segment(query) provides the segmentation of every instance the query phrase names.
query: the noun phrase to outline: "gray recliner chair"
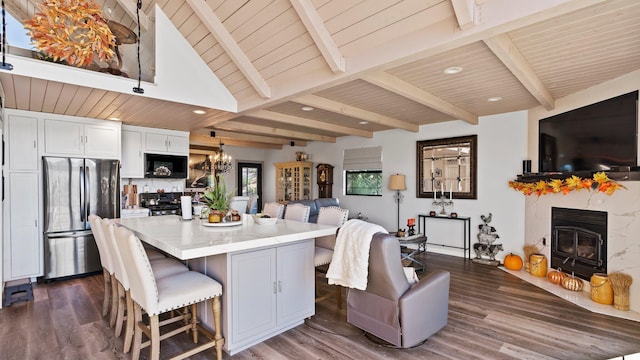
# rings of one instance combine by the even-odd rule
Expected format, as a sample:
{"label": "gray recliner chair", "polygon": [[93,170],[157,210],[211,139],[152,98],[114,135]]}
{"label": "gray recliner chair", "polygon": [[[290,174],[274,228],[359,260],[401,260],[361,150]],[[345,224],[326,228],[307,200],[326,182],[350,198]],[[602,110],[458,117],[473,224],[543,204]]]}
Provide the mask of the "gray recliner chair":
{"label": "gray recliner chair", "polygon": [[347,322],[373,335],[398,347],[407,348],[416,346],[447,325],[450,276],[449,272],[438,270],[433,272],[412,286],[408,281],[403,271],[398,240],[393,235],[378,233],[373,236],[370,249],[368,281],[367,290],[349,289],[347,304]]}

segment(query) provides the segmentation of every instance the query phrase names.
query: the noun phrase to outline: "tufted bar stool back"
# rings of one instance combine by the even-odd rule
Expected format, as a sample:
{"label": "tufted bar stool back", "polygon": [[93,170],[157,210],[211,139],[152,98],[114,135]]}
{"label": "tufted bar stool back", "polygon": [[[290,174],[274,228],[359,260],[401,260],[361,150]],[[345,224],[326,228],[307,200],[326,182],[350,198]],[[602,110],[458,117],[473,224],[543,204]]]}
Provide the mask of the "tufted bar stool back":
{"label": "tufted bar stool back", "polygon": [[102,316],[106,317],[112,309],[114,305],[113,302],[113,298],[117,295],[112,292],[115,287],[115,283],[113,283],[114,273],[114,268],[110,249],[106,243],[106,239],[101,227],[98,225],[102,218],[92,213],[89,217],[90,226],[94,235],[94,238],[99,251],[99,255],[103,270],[104,286],[104,290],[103,309]]}
{"label": "tufted bar stool back", "polygon": [[302,204],[296,203],[286,206],[284,218],[286,220],[290,220],[300,222],[308,222],[310,213],[310,207]]}
{"label": "tufted bar stool back", "polygon": [[[208,342],[188,351],[189,355],[215,347],[218,360],[222,359],[222,346],[224,342],[221,333],[221,310],[220,297],[222,293],[222,287],[220,283],[198,272],[188,271],[161,278],[154,276],[152,266],[140,241],[135,235],[125,228],[119,227],[114,230],[115,239],[129,276],[131,298],[134,302],[135,328],[133,343],[132,360],[138,360],[141,348],[147,345],[151,346],[150,359],[155,360],[159,358],[160,345],[159,314],[186,307],[191,307],[191,314],[185,314],[163,321],[163,323],[174,323],[181,320],[190,320],[185,325],[162,336],[162,338],[179,334],[186,330],[192,333],[194,343],[198,343],[196,304],[211,299],[215,330],[214,337]],[[149,324],[144,324],[142,316],[142,310],[147,312],[149,319]],[[151,341],[142,345],[142,337],[143,332]]]}
{"label": "tufted bar stool back", "polygon": [[269,217],[274,218],[282,219],[284,212],[285,206],[286,205],[275,202],[269,202],[264,205],[263,213],[267,215],[269,215]]}

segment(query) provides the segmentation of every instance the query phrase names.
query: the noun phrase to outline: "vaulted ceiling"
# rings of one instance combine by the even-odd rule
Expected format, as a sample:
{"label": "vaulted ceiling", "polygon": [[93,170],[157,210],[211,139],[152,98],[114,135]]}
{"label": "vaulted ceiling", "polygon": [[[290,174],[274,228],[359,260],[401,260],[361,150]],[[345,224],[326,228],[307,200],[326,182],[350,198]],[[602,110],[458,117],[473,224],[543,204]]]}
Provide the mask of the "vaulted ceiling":
{"label": "vaulted ceiling", "polygon": [[[207,108],[204,115],[193,114],[194,106],[126,93],[121,93],[0,72],[0,81],[5,92],[5,107],[10,108],[98,118],[118,117],[126,124],[192,131],[191,142],[198,145],[217,145],[220,138],[225,144],[278,149],[292,141],[302,146],[311,141],[334,142],[337,137],[349,135],[372,137],[374,132],[390,129],[417,132],[420,125],[455,120],[476,124],[480,116],[530,109],[539,105],[553,110],[555,100],[631,72],[640,68],[640,1],[632,0],[391,0],[143,0],[142,14],[145,28],[153,26],[153,6],[157,4],[238,102],[238,113]],[[134,0],[99,0],[113,20],[133,29],[137,27]],[[19,18],[33,17],[36,0],[7,0],[7,9]],[[463,68],[458,74],[445,74],[444,70],[451,67]],[[152,59],[145,57],[144,69],[153,69]],[[215,130],[217,139],[209,137],[211,130]]]}

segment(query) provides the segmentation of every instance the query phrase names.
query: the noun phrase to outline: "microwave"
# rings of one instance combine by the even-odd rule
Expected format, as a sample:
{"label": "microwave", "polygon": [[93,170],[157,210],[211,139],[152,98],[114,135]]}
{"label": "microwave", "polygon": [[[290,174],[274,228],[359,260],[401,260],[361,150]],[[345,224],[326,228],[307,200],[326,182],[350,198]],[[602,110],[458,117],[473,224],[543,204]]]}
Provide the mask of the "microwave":
{"label": "microwave", "polygon": [[145,153],[145,178],[175,178],[186,179],[188,176],[188,157],[186,156],[158,154]]}

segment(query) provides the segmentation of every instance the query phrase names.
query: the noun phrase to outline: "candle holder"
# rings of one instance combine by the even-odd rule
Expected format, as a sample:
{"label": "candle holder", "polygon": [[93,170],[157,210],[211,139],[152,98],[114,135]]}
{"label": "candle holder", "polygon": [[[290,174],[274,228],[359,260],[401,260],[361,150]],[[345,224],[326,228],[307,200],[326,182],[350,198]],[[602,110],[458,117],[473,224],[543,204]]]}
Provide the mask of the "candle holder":
{"label": "candle holder", "polygon": [[441,215],[447,215],[447,213],[445,209],[446,206],[451,206],[453,205],[453,201],[450,199],[446,199],[446,197],[442,197],[438,200],[434,200],[432,203],[433,205],[442,207],[440,212],[438,213]]}
{"label": "candle holder", "polygon": [[415,225],[408,225],[408,236],[411,236],[415,235]]}

